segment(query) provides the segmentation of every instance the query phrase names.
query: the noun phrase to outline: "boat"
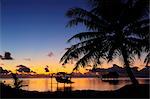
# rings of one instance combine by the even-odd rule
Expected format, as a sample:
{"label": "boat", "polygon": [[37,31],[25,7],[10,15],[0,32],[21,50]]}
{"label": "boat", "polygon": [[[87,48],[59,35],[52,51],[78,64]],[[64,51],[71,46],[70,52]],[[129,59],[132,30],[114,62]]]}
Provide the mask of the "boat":
{"label": "boat", "polygon": [[56,81],[59,83],[68,83],[66,84],[75,83],[71,81],[71,74],[68,74],[64,72],[58,72],[55,76]]}

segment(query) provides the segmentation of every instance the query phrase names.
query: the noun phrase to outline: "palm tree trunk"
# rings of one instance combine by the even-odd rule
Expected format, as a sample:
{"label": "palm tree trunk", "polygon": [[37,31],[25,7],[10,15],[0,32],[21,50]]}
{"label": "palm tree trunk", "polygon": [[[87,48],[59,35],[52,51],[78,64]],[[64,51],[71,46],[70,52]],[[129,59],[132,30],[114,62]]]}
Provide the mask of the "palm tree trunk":
{"label": "palm tree trunk", "polygon": [[127,52],[123,47],[122,49],[122,55],[124,60],[126,71],[129,77],[132,82],[132,84],[137,85],[139,84],[134,75],[132,71],[131,70],[130,65],[129,67],[129,62],[127,54]]}

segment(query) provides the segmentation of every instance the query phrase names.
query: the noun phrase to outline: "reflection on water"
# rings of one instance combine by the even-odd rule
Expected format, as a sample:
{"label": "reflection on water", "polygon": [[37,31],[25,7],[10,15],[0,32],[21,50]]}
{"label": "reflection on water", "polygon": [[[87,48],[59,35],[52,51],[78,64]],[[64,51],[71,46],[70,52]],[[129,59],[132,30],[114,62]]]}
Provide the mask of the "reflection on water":
{"label": "reflection on water", "polygon": [[119,80],[103,80],[103,82],[108,82],[110,84],[114,84],[115,85],[119,84]]}
{"label": "reflection on water", "polygon": [[59,87],[58,86],[57,91],[72,91],[73,89],[73,87],[69,86],[71,87],[65,87],[67,86],[63,87]]}
{"label": "reflection on water", "polygon": [[[51,81],[51,78],[22,78],[24,79],[20,79],[23,80],[23,84],[27,85],[29,85],[24,87],[21,89],[32,91],[61,91],[78,90],[101,90],[99,91],[108,90],[115,90],[120,88],[124,86],[124,85],[131,84],[131,82],[129,78],[119,78],[119,80],[112,81],[111,79],[106,79],[102,81],[100,78],[72,78],[72,81],[76,83],[70,84],[65,84],[65,85],[61,83],[57,84],[56,80],[55,79],[54,77]],[[139,83],[142,84],[148,84],[150,79],[148,78],[138,78]],[[1,79],[1,81],[5,81],[5,83],[11,85],[13,84],[13,80],[11,79]]]}

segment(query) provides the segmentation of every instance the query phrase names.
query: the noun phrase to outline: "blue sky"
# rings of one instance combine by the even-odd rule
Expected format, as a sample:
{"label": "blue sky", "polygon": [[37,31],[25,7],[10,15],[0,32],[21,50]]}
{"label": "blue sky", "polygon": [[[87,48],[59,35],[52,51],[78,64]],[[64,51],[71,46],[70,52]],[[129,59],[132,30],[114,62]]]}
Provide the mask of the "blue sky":
{"label": "blue sky", "polygon": [[71,37],[72,33],[76,33],[82,29],[78,28],[74,29],[65,28],[66,23],[67,25],[68,19],[65,15],[66,12],[69,8],[78,6],[81,7],[85,6],[85,1],[83,0],[2,0],[2,29],[1,34],[2,42],[2,51],[9,51],[13,53],[18,56],[17,53],[19,54],[26,53],[26,52],[31,54],[35,52],[48,51],[60,52],[61,51],[67,46],[66,42],[69,37]]}
{"label": "blue sky", "polygon": [[[31,58],[32,62],[32,64],[37,65],[39,60],[45,62],[45,66],[48,62],[49,63],[54,65],[57,61],[58,64],[60,59],[64,52],[66,47],[71,46],[66,41],[73,35],[82,31],[86,31],[84,27],[78,26],[75,28],[66,28],[65,26],[69,20],[65,15],[65,14],[69,8],[76,7],[78,7],[87,8],[86,1],[87,0],[1,0],[1,18],[0,45],[0,54],[5,53],[3,52],[7,51],[11,52],[13,57],[15,58],[15,62],[7,62],[10,63],[6,65],[8,65],[13,64],[14,66],[17,65],[21,64],[30,65],[29,62],[24,61],[24,58]],[[50,60],[47,55],[50,51],[54,53],[53,57]]]}
{"label": "blue sky", "polygon": [[46,56],[49,52],[53,52],[54,54],[53,59],[58,62],[63,53],[65,48],[69,46],[66,42],[72,35],[78,33],[79,31],[83,31],[84,27],[79,27],[70,29],[65,27],[69,19],[65,16],[65,14],[69,8],[76,7],[86,7],[86,1],[84,0],[1,0],[1,43],[1,50],[1,54],[7,51],[11,52],[15,59],[16,60],[27,58],[35,59],[37,58],[42,59],[48,57]]}

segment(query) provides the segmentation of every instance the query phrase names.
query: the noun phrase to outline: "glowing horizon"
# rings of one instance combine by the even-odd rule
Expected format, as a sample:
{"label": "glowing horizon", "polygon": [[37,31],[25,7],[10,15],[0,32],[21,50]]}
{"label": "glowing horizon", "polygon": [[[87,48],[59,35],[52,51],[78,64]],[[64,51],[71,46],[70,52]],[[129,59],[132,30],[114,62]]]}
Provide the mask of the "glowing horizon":
{"label": "glowing horizon", "polygon": [[[65,67],[62,66],[60,62],[59,64],[59,62],[55,60],[55,61],[52,59],[48,59],[47,57],[47,60],[40,60],[42,61],[36,60],[27,61],[23,60],[22,61],[12,60],[2,60],[1,59],[0,64],[4,64],[0,66],[5,69],[10,70],[13,72],[16,72],[17,67],[15,66],[22,65],[26,66],[38,74],[47,74],[44,69],[47,66],[49,66],[50,73],[55,73],[64,71],[65,72],[71,73],[73,69],[75,64],[71,64],[71,63],[65,65]],[[100,66],[97,67],[102,68],[108,68],[112,67],[113,64],[116,64],[122,67],[123,65],[123,64],[121,61],[120,63],[118,59],[115,60],[111,63],[103,62],[105,63]],[[139,69],[140,69],[144,68],[145,64],[142,63],[142,59],[140,62],[140,60],[136,60],[134,64],[132,65],[135,66],[139,67]],[[88,68],[92,69],[91,68],[93,67],[88,67],[84,68],[80,67],[79,70],[82,73],[88,72],[85,70]]]}

